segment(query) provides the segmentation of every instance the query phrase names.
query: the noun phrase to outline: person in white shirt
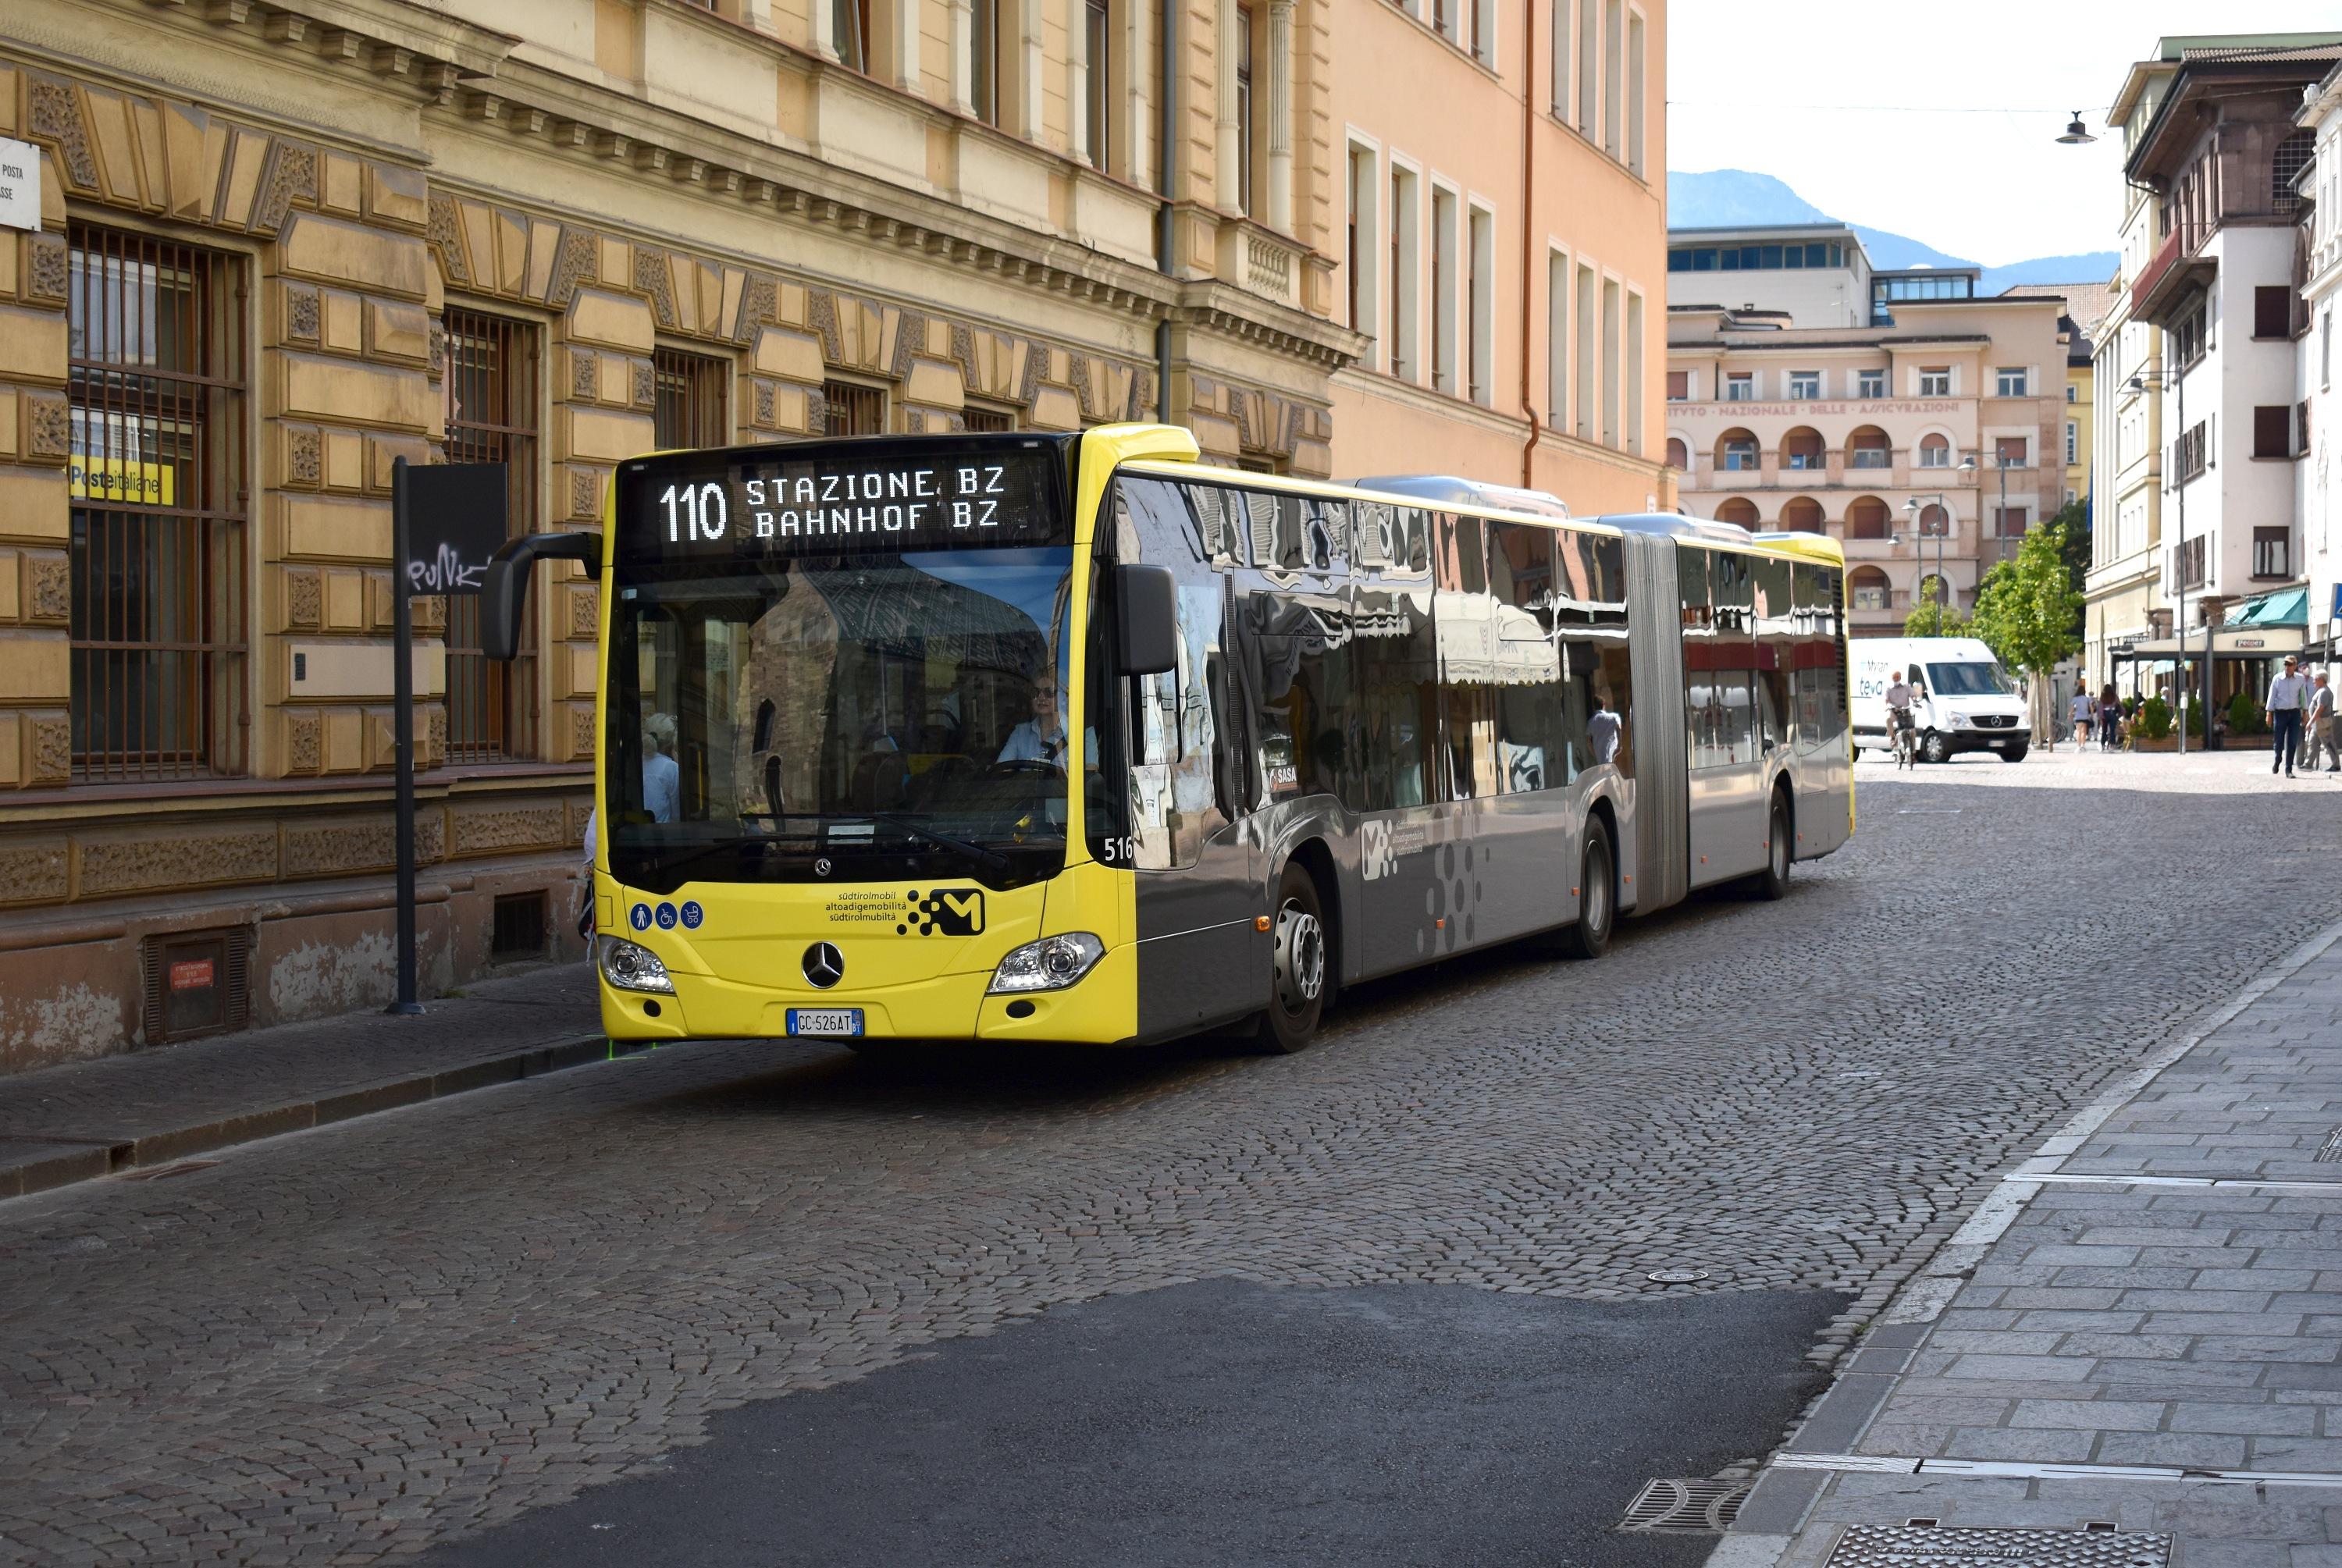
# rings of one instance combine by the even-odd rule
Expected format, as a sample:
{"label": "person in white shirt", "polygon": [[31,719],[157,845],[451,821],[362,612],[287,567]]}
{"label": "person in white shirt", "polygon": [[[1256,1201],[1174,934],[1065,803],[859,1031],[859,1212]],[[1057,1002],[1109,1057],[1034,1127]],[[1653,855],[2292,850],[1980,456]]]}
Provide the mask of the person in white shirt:
{"label": "person in white shirt", "polygon": [[1908,756],[1900,744],[1902,735],[1913,728],[1915,722],[1914,706],[1917,696],[1914,688],[1905,683],[1903,670],[1893,672],[1892,679],[1884,697],[1888,723],[1888,739],[1899,767],[1916,762]]}
{"label": "person in white shirt", "polygon": [[644,804],[656,823],[674,823],[679,811],[679,766],[672,754],[676,740],[676,724],[670,715],[655,712],[645,720],[643,729],[643,774]]}
{"label": "person in white shirt", "polygon": [[2283,672],[2272,679],[2264,708],[2273,732],[2273,775],[2281,767],[2287,779],[2294,776],[2296,757],[2301,738],[2303,718],[2309,701],[2309,685],[2297,672],[2297,659],[2288,654],[2284,661]]}
{"label": "person in white shirt", "polygon": [[1597,694],[1593,699],[1593,712],[1589,717],[1587,726],[1589,745],[1595,764],[1599,764],[1615,763],[1621,730],[1619,716],[1610,710],[1605,699]]}
{"label": "person in white shirt", "polygon": [[2305,731],[2306,771],[2316,772],[2322,749],[2331,764],[2326,770],[2330,773],[2342,772],[2342,749],[2337,749],[2335,740],[2336,695],[2327,673],[2321,672],[2315,676],[2309,701]]}
{"label": "person in white shirt", "polygon": [[[1068,738],[1058,704],[1058,689],[1054,674],[1043,674],[1035,684],[1031,699],[1033,716],[1013,728],[996,758],[999,763],[1038,762],[1064,769]],[[1086,766],[1096,766],[1098,747],[1094,729],[1085,729]]]}

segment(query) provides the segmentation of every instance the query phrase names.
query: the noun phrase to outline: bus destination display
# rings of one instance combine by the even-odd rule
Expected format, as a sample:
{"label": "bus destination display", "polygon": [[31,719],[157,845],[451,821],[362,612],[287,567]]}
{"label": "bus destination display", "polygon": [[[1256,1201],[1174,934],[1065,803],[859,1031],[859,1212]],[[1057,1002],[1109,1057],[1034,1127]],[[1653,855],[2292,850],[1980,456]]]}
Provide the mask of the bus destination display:
{"label": "bus destination display", "polygon": [[637,559],[803,555],[1045,544],[1066,543],[1056,452],[994,449],[949,454],[845,454],[803,461],[768,458],[646,463],[623,474],[620,492],[621,554]]}

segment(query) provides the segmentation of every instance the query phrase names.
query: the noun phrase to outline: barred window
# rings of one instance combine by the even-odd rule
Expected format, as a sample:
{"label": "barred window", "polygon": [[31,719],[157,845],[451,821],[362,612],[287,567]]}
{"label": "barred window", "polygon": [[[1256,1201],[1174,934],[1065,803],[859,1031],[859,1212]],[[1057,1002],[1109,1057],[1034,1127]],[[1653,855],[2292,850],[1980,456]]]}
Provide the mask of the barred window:
{"label": "barred window", "polygon": [[1014,411],[994,408],[969,404],[963,410],[964,429],[972,433],[1003,433],[1016,429]]}
{"label": "barred window", "polygon": [[245,266],[238,257],[76,223],[68,235],[71,766],[77,782],[195,779],[246,771],[245,636],[246,385]]}
{"label": "barred window", "polygon": [[655,444],[661,449],[692,449],[726,446],[731,444],[725,391],[729,378],[729,364],[721,358],[658,346],[655,351]]}
{"label": "barred window", "polygon": [[830,436],[860,435],[884,434],[886,428],[886,394],[883,388],[837,381],[825,381],[823,387],[825,415],[824,434]]}
{"label": "barred window", "polygon": [[[451,305],[445,309],[445,455],[449,463],[505,463],[506,469],[509,537],[532,532],[536,519],[538,327]],[[534,596],[520,642],[520,655],[509,665],[487,659],[480,650],[479,600],[471,594],[449,598],[446,641],[447,763],[472,764],[532,759],[537,754]]]}

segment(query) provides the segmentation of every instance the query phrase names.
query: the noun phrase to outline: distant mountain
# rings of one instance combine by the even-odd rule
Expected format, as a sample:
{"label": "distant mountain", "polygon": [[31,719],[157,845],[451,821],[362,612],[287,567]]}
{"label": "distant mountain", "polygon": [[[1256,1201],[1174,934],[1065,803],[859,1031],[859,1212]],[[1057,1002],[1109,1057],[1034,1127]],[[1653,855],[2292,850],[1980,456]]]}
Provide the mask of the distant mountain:
{"label": "distant mountain", "polygon": [[[1741,169],[1691,173],[1670,171],[1667,179],[1669,223],[1676,227],[1847,221],[1823,213],[1775,176]],[[1984,294],[1997,294],[2017,284],[2104,281],[2115,273],[2119,253],[2109,251],[2035,258],[1982,269],[1978,288]],[[1850,223],[1863,241],[1874,266],[1882,269],[1982,266],[1976,262],[1950,255],[1907,236]]]}

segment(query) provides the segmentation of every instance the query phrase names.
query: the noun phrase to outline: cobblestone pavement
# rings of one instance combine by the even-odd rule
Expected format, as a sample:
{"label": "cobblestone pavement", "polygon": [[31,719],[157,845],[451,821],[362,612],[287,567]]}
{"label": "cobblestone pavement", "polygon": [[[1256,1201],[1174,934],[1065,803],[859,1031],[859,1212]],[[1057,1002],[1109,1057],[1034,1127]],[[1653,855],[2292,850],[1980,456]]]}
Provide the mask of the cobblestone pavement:
{"label": "cobblestone pavement", "polygon": [[2342,912],[2332,864],[2342,824],[2278,796],[1971,785],[1966,765],[1902,779],[1864,764],[1861,834],[1773,905],[1714,898],[1626,928],[1598,965],[1553,965],[1516,951],[1453,964],[1355,996],[1323,1047],[1291,1059],[1238,1057],[1202,1046],[1112,1056],[961,1055],[882,1072],[840,1053],[776,1045],[680,1047],[245,1147],[174,1180],[95,1182],[0,1205],[0,1555],[46,1562],[372,1562],[514,1517],[700,1440],[711,1411],[857,1378],[944,1338],[989,1333],[1056,1304],[1217,1276],[1294,1287],[1423,1283],[1623,1300],[1657,1293],[1646,1273],[1676,1264],[1707,1270],[1706,1291],[1813,1286],[1882,1297],[2003,1166],[2194,1014]]}
{"label": "cobblestone pavement", "polygon": [[[1777,1555],[1783,1565],[1822,1563],[1843,1527],[1933,1518],[1945,1529],[2079,1530],[2091,1521],[2174,1535],[2177,1564],[2283,1568],[2342,1562],[2342,945],[2331,930],[2254,988],[2257,994],[2145,1083],[2127,1086],[2012,1172],[2000,1203],[1974,1218],[1893,1305],[1846,1383],[1886,1373],[1863,1425],[1832,1419],[1847,1389],[1836,1390],[1765,1479],[1742,1519],[1778,1525],[1809,1503],[1808,1526]],[[1958,1461],[2015,1467],[1989,1479],[1948,1474]],[[1840,1461],[1864,1464],[1905,1459],[1899,1473],[1851,1473]],[[1735,1558],[1767,1561],[1752,1541],[1733,1543]],[[2240,1473],[2232,1485],[2178,1472]],[[2044,1561],[2057,1561],[2053,1537],[2035,1537]]]}

